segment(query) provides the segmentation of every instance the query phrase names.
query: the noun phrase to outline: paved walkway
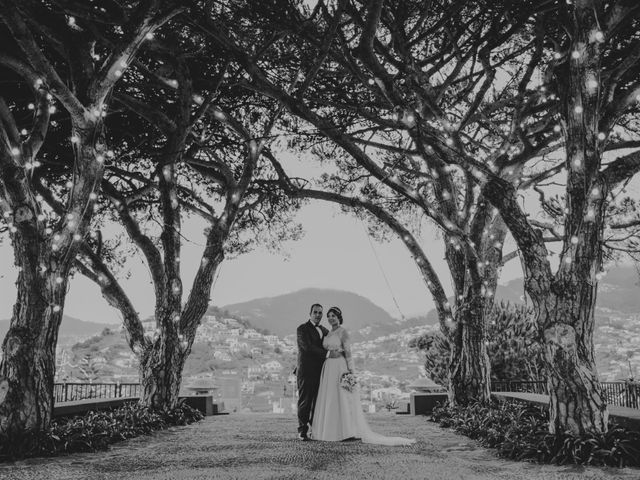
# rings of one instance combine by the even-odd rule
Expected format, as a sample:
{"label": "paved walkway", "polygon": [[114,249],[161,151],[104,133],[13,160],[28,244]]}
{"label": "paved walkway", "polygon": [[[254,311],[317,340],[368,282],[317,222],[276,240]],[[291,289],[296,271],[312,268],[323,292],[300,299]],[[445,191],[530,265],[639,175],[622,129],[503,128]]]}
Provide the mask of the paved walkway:
{"label": "paved walkway", "polygon": [[421,417],[380,413],[368,416],[372,430],[385,434],[415,437],[419,441],[411,447],[388,447],[363,444],[359,442],[302,442],[295,440],[296,421],[292,415],[242,414],[209,417],[204,421],[185,427],[179,427],[113,445],[109,451],[45,459],[31,459],[11,464],[0,464],[0,480],[40,479],[67,480],[165,479],[169,480],[192,479],[286,479],[290,480],[335,479],[362,479],[497,480],[551,480],[640,479],[640,470],[606,468],[540,465],[500,460],[489,450],[478,447],[474,441],[441,428]]}

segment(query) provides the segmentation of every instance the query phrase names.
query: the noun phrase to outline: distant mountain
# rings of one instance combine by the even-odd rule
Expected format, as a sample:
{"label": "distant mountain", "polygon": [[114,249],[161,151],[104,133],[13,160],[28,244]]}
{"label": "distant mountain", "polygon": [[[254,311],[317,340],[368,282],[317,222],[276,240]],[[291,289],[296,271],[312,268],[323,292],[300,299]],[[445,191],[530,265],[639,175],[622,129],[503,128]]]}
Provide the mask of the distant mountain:
{"label": "distant mountain", "polygon": [[357,341],[368,338],[372,338],[412,326],[417,319],[411,319],[409,323],[397,320],[392,317],[383,309],[376,305],[370,300],[358,294],[339,290],[312,288],[308,288],[287,294],[223,306],[221,309],[245,319],[255,328],[265,329],[272,333],[281,337],[294,334],[298,325],[308,320],[310,307],[314,303],[323,304],[325,315],[322,323],[327,327],[326,313],[331,306],[339,306],[343,313],[345,325]]}
{"label": "distant mountain", "polygon": [[[97,323],[81,320],[64,314],[59,333],[59,343],[68,343],[68,341],[78,341],[78,339],[92,336],[100,333],[106,328],[114,328],[118,325],[111,324]],[[9,318],[4,320],[0,320],[0,342],[3,340],[10,326],[10,322]]]}

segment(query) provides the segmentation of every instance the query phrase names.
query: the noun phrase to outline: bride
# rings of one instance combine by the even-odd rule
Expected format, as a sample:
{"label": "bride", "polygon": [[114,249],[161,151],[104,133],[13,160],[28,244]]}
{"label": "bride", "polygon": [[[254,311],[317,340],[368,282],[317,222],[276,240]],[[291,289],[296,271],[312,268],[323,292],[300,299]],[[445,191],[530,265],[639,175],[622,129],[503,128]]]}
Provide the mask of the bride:
{"label": "bride", "polygon": [[312,421],[312,436],[313,440],[338,441],[354,438],[360,438],[363,443],[368,443],[386,445],[409,445],[415,443],[415,439],[411,439],[400,437],[388,437],[371,431],[366,420],[361,406],[359,390],[357,386],[350,392],[340,386],[341,376],[345,373],[354,371],[348,332],[342,326],[343,320],[341,310],[337,307],[331,307],[327,313],[327,320],[332,328],[323,341],[324,349],[342,351],[344,355],[326,359],[322,370],[319,388]]}

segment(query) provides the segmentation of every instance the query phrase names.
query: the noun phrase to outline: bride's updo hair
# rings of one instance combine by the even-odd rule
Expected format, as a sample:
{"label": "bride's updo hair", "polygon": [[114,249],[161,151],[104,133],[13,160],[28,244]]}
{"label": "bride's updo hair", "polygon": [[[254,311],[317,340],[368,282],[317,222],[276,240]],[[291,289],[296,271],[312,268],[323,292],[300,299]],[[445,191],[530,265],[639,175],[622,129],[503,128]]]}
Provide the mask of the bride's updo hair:
{"label": "bride's updo hair", "polygon": [[340,325],[341,324],[343,323],[343,319],[341,310],[338,307],[334,306],[327,311],[327,315],[329,315],[329,313],[334,313],[339,320]]}

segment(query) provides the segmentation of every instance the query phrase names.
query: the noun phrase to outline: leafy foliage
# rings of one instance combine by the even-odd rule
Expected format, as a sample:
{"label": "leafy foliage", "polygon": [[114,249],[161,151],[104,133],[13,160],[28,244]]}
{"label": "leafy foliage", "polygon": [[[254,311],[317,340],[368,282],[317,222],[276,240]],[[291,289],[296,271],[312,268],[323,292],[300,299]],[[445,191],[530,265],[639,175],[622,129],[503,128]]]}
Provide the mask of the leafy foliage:
{"label": "leafy foliage", "polygon": [[[518,380],[540,380],[544,378],[543,365],[543,354],[541,345],[538,341],[536,326],[531,312],[524,307],[502,303],[494,306],[487,319],[488,338],[489,343],[487,348],[491,363],[491,378],[495,381]],[[409,346],[417,348],[425,353],[425,368],[427,372],[434,381],[444,386],[448,384],[449,341],[439,332],[432,332],[412,340]]]}
{"label": "leafy foliage", "polygon": [[519,403],[504,403],[494,402],[489,405],[477,403],[464,407],[439,406],[433,410],[431,420],[438,423],[443,427],[452,428],[457,432],[477,440],[483,446],[496,449],[501,457],[517,460],[531,460],[543,463],[592,465],[600,465],[621,467],[628,466],[640,466],[640,432],[631,430],[615,425],[610,425],[607,433],[584,435],[580,436],[569,433],[550,434],[548,427],[548,413],[545,407]]}
{"label": "leafy foliage", "polygon": [[501,457],[517,460],[531,460],[544,463],[590,465],[603,465],[615,467],[640,466],[640,432],[631,430],[611,424],[607,433],[581,436],[563,432],[556,434],[549,433],[549,417],[545,407],[519,403],[503,403],[495,402],[490,405],[475,403],[465,407],[436,407],[432,413],[431,420],[438,423],[443,427],[452,428],[457,432],[477,440],[484,447],[495,448]]}
{"label": "leafy foliage", "polygon": [[186,425],[200,420],[204,417],[201,412],[183,404],[172,410],[154,410],[136,403],[131,403],[110,411],[91,411],[84,415],[53,420],[49,428],[42,432],[25,434],[19,437],[0,438],[0,461],[9,461],[21,458],[39,456],[54,456],[66,453],[89,452],[106,449],[109,444],[178,425]]}

